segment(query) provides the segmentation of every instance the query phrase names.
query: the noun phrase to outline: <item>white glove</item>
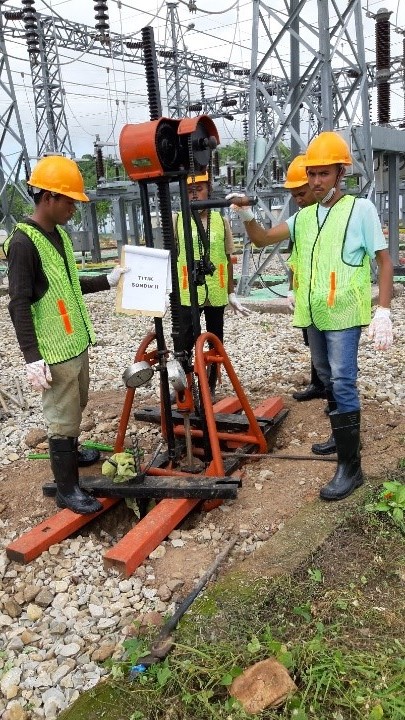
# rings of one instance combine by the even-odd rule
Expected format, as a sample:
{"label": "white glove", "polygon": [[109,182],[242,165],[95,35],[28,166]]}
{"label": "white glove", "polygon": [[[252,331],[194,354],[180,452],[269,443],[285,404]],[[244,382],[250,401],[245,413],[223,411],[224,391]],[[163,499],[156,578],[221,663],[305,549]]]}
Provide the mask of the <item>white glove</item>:
{"label": "white glove", "polygon": [[295,307],[295,299],[294,292],[291,290],[289,290],[287,296],[287,306],[291,309],[289,310],[294,311]]}
{"label": "white glove", "polygon": [[[237,213],[240,218],[243,222],[249,222],[254,219],[254,215],[250,207],[245,206],[243,207],[236,204],[231,204],[230,209]],[[243,193],[231,193],[226,196],[225,200],[229,200],[233,198],[247,198]]]}
{"label": "white glove", "polygon": [[34,389],[40,391],[50,389],[52,380],[50,369],[43,359],[26,364],[27,376],[28,380]]}
{"label": "white glove", "polygon": [[392,323],[390,317],[390,308],[377,307],[377,308],[368,330],[368,337],[373,340],[375,349],[380,350],[384,350],[388,349],[392,346],[393,340]]}
{"label": "white glove", "polygon": [[125,267],[117,266],[106,276],[110,287],[116,287],[122,274],[128,272],[130,268]]}
{"label": "white glove", "polygon": [[245,307],[240,303],[238,301],[235,293],[230,293],[228,296],[228,301],[233,310],[235,314],[239,313],[242,315],[246,316],[250,314],[251,314],[251,310]]}

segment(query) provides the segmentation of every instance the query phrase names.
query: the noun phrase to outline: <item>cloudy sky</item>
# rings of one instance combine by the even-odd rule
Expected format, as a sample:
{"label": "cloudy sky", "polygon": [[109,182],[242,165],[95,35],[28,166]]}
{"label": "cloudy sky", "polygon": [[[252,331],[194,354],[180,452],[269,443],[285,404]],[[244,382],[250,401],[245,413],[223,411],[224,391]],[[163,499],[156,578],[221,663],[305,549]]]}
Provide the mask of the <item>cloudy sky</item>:
{"label": "cloudy sky", "polygon": [[[124,124],[147,121],[149,117],[144,70],[141,65],[110,58],[98,58],[93,55],[83,55],[59,49],[62,80],[65,92],[65,107],[72,144],[77,158],[92,151],[96,134],[107,144],[105,152],[117,157],[119,132]],[[190,12],[188,2],[178,0],[177,9],[186,46],[190,51],[210,58],[223,60],[239,66],[250,67],[252,12],[253,1],[246,0],[196,0],[197,12]],[[107,0],[111,31],[135,40],[140,38],[140,30],[149,23],[153,27],[155,43],[164,45],[167,11],[166,0],[148,0],[148,13],[141,9],[147,4],[142,0]],[[23,40],[11,43],[7,38],[6,44],[29,153],[34,156],[36,152],[34,108],[27,51]],[[375,22],[369,15],[375,14],[382,6],[391,11],[391,57],[401,56],[403,49],[403,37],[394,27],[405,28],[405,0],[364,0],[364,35],[367,59],[375,62]],[[41,13],[48,15],[54,13],[64,19],[95,27],[94,0],[36,0],[35,7]],[[242,136],[241,116],[232,121],[217,122],[223,146]],[[398,84],[391,92],[392,119],[403,118],[404,110],[403,88]],[[222,96],[224,85],[206,83],[205,90],[207,97]],[[316,0],[308,0],[304,18],[310,22],[317,14]],[[200,97],[200,79],[190,78],[191,97]],[[266,66],[265,71],[280,74],[280,63],[274,57]],[[271,6],[281,17],[285,7],[283,0],[272,0]],[[263,33],[259,33],[259,55],[266,51],[268,40]],[[289,48],[286,42],[281,61],[288,64]],[[2,7],[20,7],[18,0],[8,0]],[[347,5],[346,0],[335,0],[337,7],[343,11]],[[275,35],[280,27],[271,19],[270,30]],[[165,84],[162,73],[161,90],[163,103],[165,98]],[[306,60],[304,51],[300,59],[304,65]],[[346,51],[343,40],[341,50]]]}

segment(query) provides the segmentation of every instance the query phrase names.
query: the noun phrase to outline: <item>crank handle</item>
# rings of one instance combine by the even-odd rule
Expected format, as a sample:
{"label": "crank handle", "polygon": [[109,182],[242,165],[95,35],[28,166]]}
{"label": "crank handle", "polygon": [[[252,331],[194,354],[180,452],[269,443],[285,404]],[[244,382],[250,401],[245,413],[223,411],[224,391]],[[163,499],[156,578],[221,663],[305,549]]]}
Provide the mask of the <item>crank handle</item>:
{"label": "crank handle", "polygon": [[258,200],[257,196],[252,197],[246,196],[234,197],[227,199],[217,199],[213,198],[206,200],[191,200],[189,209],[199,211],[206,209],[230,207],[232,204],[249,207],[257,205]]}

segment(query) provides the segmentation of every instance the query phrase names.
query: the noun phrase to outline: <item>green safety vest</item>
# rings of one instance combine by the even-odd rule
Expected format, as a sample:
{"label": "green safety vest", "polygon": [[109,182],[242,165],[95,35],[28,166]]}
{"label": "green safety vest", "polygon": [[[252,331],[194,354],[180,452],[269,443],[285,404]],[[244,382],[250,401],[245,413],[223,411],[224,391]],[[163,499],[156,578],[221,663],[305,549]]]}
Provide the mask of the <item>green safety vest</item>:
{"label": "green safety vest", "polygon": [[90,318],[83,300],[78,273],[71,241],[67,233],[60,226],[56,226],[62,239],[71,281],[68,276],[64,259],[48,239],[36,227],[23,223],[18,223],[13,232],[4,243],[4,250],[6,254],[14,232],[19,229],[31,239],[39,254],[43,271],[48,281],[48,288],[44,296],[30,306],[39,350],[46,363],[51,364],[62,362],[78,356],[91,344],[95,343],[95,336]]}
{"label": "green safety vest", "polygon": [[[225,248],[225,228],[223,218],[219,212],[213,211],[210,218],[210,259],[216,268],[213,276],[205,275],[205,286],[197,286],[198,302],[200,306],[207,304],[214,306],[224,306],[228,304],[228,260]],[[176,226],[176,233],[179,245],[177,264],[181,305],[190,305],[189,284],[187,262],[185,248],[184,231],[182,213],[180,212],[177,217]],[[191,219],[194,255],[194,259],[200,259],[200,253],[198,243],[198,233],[196,223]]]}
{"label": "green safety vest", "polygon": [[351,265],[342,260],[347,229],[356,198],[346,195],[331,207],[322,226],[318,226],[317,203],[297,212],[293,234],[294,248],[289,264],[293,273],[293,288],[295,296],[295,307],[292,325],[299,327],[307,327],[313,324],[320,330],[339,330],[369,324],[371,319],[371,282],[369,257],[364,253],[361,265]]}

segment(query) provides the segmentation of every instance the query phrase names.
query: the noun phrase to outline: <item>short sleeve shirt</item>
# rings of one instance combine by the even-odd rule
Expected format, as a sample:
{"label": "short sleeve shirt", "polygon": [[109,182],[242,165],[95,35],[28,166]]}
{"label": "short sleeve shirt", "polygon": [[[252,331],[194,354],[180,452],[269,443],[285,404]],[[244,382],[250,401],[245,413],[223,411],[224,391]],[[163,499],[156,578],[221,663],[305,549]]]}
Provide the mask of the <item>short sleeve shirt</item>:
{"label": "short sleeve shirt", "polygon": [[[371,259],[375,259],[375,253],[380,250],[387,249],[388,245],[387,241],[383,233],[375,205],[371,201],[364,198],[356,198],[351,216],[348,224],[343,254],[343,260],[347,263],[353,265],[360,265],[365,252]],[[328,214],[329,208],[318,205],[317,209],[319,222],[322,225]],[[298,213],[296,213],[286,220],[290,233],[290,237],[293,238],[294,232],[295,219]]]}

